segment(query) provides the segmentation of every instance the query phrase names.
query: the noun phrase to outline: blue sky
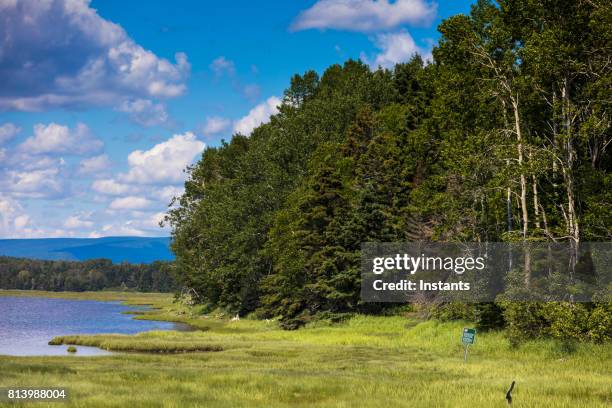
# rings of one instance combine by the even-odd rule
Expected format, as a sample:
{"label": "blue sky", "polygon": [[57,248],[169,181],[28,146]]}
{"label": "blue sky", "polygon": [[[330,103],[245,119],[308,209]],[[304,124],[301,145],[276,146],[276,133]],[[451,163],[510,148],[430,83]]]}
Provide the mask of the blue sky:
{"label": "blue sky", "polygon": [[397,0],[393,1],[351,0],[287,1],[162,1],[132,2],[119,1],[9,0],[0,3],[0,104],[0,238],[47,237],[89,237],[123,235],[168,235],[157,224],[172,196],[182,193],[183,167],[197,160],[202,150],[237,132],[248,135],[253,128],[273,115],[291,75],[313,69],[320,73],[328,66],[350,58],[361,59],[375,69],[406,60],[417,51],[427,57],[439,35],[435,28],[446,16],[469,12],[470,1]]}

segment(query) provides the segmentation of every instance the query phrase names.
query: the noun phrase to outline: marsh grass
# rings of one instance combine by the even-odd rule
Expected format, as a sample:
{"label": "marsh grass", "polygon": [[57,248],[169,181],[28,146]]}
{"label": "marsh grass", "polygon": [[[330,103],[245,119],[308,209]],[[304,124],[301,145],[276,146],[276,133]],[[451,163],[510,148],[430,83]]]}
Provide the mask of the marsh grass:
{"label": "marsh grass", "polygon": [[32,290],[12,290],[0,289],[0,296],[40,297],[49,298],[55,298],[81,300],[116,301],[120,301],[133,306],[150,306],[159,308],[171,303],[173,298],[171,294],[165,293],[124,292],[106,291],[84,292],[56,292]]}
{"label": "marsh grass", "polygon": [[[537,339],[513,349],[501,332],[479,333],[465,364],[460,340],[462,328],[472,323],[424,321],[398,316],[375,317],[357,316],[343,323],[334,325],[319,323],[297,331],[282,331],[272,322],[244,319],[235,322],[191,313],[168,298],[156,298],[154,304],[162,308],[136,317],[186,322],[203,329],[189,332],[157,331],[133,335],[65,336],[54,340],[65,344],[92,345],[113,350],[142,352],[82,358],[52,357],[0,357],[0,387],[17,386],[70,386],[71,396],[64,406],[93,407],[129,406],[140,407],[382,407],[506,407],[505,392],[512,380],[516,381],[513,407],[608,407],[612,402],[612,345],[578,344],[569,349],[561,342]],[[207,346],[219,346],[223,351],[188,351]]]}
{"label": "marsh grass", "polygon": [[48,343],[51,345],[60,345],[65,344],[97,347],[108,351],[131,352],[158,353],[204,352],[222,351],[224,349],[219,345],[211,344],[199,339],[182,338],[182,336],[174,336],[169,339],[157,332],[152,331],[131,336],[115,334],[116,335],[90,336],[83,335],[65,336],[60,336],[53,339]]}

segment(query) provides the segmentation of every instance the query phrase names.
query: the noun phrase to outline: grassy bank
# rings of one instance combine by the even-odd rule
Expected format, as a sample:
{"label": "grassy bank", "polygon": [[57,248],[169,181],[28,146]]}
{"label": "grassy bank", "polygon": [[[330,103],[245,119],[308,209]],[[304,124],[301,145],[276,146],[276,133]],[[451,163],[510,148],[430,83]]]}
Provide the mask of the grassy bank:
{"label": "grassy bank", "polygon": [[[514,394],[514,407],[605,407],[612,403],[612,345],[583,344],[570,351],[561,343],[545,340],[529,342],[517,349],[511,348],[501,333],[479,333],[467,363],[463,363],[463,350],[459,340],[461,329],[470,322],[441,323],[413,320],[403,317],[357,317],[343,324],[331,326],[319,325],[292,332],[279,330],[274,323],[244,319],[234,322],[215,316],[191,316],[189,310],[172,303],[172,296],[151,294],[117,294],[116,298],[135,305],[145,303],[161,308],[136,318],[154,318],[188,322],[202,329],[189,332],[151,332],[130,336],[109,335],[93,336],[73,336],[55,339],[59,343],[99,346],[113,350],[156,351],[153,353],[126,353],[95,357],[0,357],[0,387],[68,387],[72,394],[66,406],[116,406],[295,407],[395,407],[486,407],[505,406],[505,391],[513,379],[517,382]],[[97,298],[113,295],[96,293],[66,295],[75,298]],[[177,353],[190,350],[208,350],[201,352]],[[31,405],[40,408],[44,402]]]}
{"label": "grassy bank", "polygon": [[56,292],[33,290],[12,290],[0,289],[0,296],[40,297],[80,300],[115,301],[121,301],[130,305],[147,305],[160,308],[172,305],[173,295],[169,293],[154,293],[132,292],[99,291],[91,292]]}

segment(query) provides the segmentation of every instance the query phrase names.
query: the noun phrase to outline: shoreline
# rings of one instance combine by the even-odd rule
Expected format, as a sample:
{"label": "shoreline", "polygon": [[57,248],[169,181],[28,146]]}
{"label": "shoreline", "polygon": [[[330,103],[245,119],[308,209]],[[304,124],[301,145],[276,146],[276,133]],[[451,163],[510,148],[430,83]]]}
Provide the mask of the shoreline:
{"label": "shoreline", "polygon": [[164,301],[173,298],[174,294],[169,292],[168,293],[154,292],[133,292],[111,291],[85,291],[81,292],[69,291],[61,291],[61,292],[37,290],[9,289],[0,289],[0,296],[38,297],[83,300],[120,301],[132,306],[143,306],[154,305],[160,301]]}
{"label": "shoreline", "polygon": [[[155,304],[161,308],[141,317],[178,322],[192,323],[201,329],[192,332],[154,331],[130,335],[63,336],[57,342],[85,346],[96,346],[119,353],[89,358],[0,356],[3,375],[0,379],[0,387],[29,386],[70,386],[75,399],[66,406],[121,406],[133,401],[135,389],[144,405],[192,406],[196,404],[215,406],[281,407],[346,406],[376,407],[406,405],[406,401],[420,401],[416,406],[441,406],[443,401],[453,401],[456,407],[485,408],[504,403],[505,390],[513,379],[517,382],[515,396],[522,406],[582,406],[605,407],[612,398],[609,363],[612,359],[612,344],[578,344],[571,351],[559,342],[547,339],[530,341],[512,348],[502,331],[480,332],[466,363],[461,338],[464,328],[473,325],[468,321],[425,321],[409,316],[373,316],[359,315],[339,324],[316,323],[294,331],[281,330],[275,323],[245,318],[231,322],[231,315],[190,313],[198,310],[173,301],[172,295],[136,295],[123,293],[119,300]],[[95,294],[53,293],[53,297],[83,298]],[[42,292],[20,292],[27,296]],[[107,300],[113,296],[97,293]],[[3,291],[0,295],[18,293]],[[152,382],[160,387],[149,387]]]}
{"label": "shoreline", "polygon": [[[182,333],[194,332],[202,329],[190,324],[184,319],[170,311],[174,296],[170,293],[120,292],[109,291],[91,292],[51,292],[51,291],[0,289],[0,297],[9,297],[59,299],[78,301],[89,301],[117,303],[131,308],[120,313],[122,314],[131,315],[131,319],[135,320],[164,322],[172,324],[172,328],[164,331],[174,331]],[[113,335],[112,329],[107,334],[103,333],[97,334],[61,335],[48,339],[48,345],[77,345],[83,347],[92,347],[109,352],[147,352],[139,349],[129,350],[120,350],[96,344],[81,344],[79,339],[69,343],[66,339],[75,339],[97,337]],[[138,336],[151,330],[130,334],[120,335],[126,337]]]}

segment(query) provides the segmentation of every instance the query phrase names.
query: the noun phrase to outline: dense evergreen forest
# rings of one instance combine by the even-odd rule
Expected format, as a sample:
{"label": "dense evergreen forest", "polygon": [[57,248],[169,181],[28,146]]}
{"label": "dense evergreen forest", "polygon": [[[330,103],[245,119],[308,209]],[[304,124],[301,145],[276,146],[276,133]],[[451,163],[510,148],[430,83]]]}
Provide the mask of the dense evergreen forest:
{"label": "dense evergreen forest", "polygon": [[[469,15],[452,16],[439,25],[441,36],[429,63],[418,56],[389,70],[373,70],[357,60],[331,66],[320,75],[312,70],[292,77],[279,112],[248,136],[237,134],[221,146],[207,149],[199,162],[190,169],[186,189],[165,220],[171,225],[177,269],[184,284],[196,290],[202,302],[244,313],[257,312],[260,316],[279,317],[284,327],[295,328],[321,315],[382,312],[384,305],[360,303],[360,243],[367,241],[383,242],[425,240],[455,242],[495,241],[508,242],[532,241],[555,242],[611,241],[612,237],[611,115],[612,89],[612,3],[604,0],[502,0],[477,2]],[[513,333],[600,340],[612,337],[612,310],[609,303],[575,304],[498,303],[472,306],[453,305],[437,312],[439,316],[476,318],[484,328],[504,325]]]}
{"label": "dense evergreen forest", "polygon": [[169,292],[177,289],[176,285],[171,273],[171,262],[154,262],[150,264],[133,264],[125,263],[113,264],[109,259],[96,259],[84,261],[54,261],[7,257],[2,256],[0,260],[0,289],[15,289],[61,291],[92,291],[113,289],[118,290],[130,290],[148,292]]}

